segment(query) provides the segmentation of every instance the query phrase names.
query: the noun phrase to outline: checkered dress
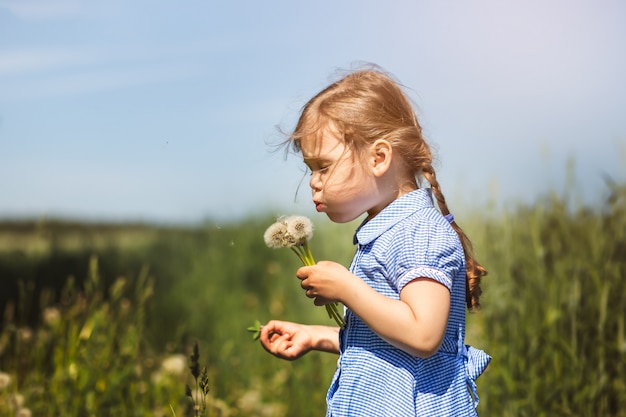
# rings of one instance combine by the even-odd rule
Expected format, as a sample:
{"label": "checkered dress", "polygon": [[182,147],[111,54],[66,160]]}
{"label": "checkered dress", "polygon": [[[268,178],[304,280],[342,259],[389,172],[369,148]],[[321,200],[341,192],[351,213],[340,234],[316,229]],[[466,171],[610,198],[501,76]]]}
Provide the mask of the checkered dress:
{"label": "checkered dress", "polygon": [[478,399],[474,380],[484,371],[491,358],[484,352],[464,344],[465,328],[465,263],[463,250],[457,234],[435,208],[429,189],[419,189],[397,199],[367,223],[361,225],[355,235],[357,250],[350,269],[381,294],[397,300],[403,287],[417,277],[426,277],[444,284],[451,292],[451,308],[445,336],[441,347],[436,354],[426,359],[414,357],[390,345],[378,336],[350,310],[346,309],[346,327],[339,333],[340,355],[337,369],[327,395],[327,417],[464,416],[475,416]]}

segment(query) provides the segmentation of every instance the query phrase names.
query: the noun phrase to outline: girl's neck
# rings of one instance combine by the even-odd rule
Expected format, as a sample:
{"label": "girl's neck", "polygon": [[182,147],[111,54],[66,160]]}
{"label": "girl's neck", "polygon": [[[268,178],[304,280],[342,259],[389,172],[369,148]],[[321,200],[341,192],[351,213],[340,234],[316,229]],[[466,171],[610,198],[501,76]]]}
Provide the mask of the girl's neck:
{"label": "girl's neck", "polygon": [[392,190],[386,193],[382,193],[381,196],[386,196],[386,198],[382,198],[380,204],[367,211],[367,215],[366,222],[372,219],[386,207],[394,201],[403,196],[409,193],[418,189],[416,182],[410,184],[408,183],[400,187],[396,187]]}

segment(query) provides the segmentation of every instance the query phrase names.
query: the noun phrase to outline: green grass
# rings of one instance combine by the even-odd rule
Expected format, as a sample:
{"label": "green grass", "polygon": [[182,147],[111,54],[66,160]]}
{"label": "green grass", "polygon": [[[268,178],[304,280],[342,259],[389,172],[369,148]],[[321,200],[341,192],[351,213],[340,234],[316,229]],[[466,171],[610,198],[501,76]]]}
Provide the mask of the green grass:
{"label": "green grass", "polygon": [[615,187],[606,204],[594,210],[583,208],[572,209],[565,204],[566,198],[550,197],[532,207],[520,207],[497,220],[489,220],[471,232],[483,260],[490,269],[490,274],[485,280],[485,294],[482,313],[470,319],[482,329],[480,343],[495,357],[487,372],[479,381],[483,416],[626,416],[626,347],[624,317],[626,310],[626,187]]}
{"label": "green grass", "polygon": [[[5,290],[0,296],[4,306],[0,336],[0,416],[15,416],[18,403],[38,416],[173,416],[196,416],[184,387],[196,385],[187,367],[196,342],[208,385],[205,416],[320,416],[325,410],[325,394],[336,364],[335,356],[314,352],[295,362],[284,362],[269,356],[245,329],[257,319],[264,322],[271,318],[333,324],[323,308],[313,306],[303,294],[294,275],[300,261],[287,250],[268,250],[262,239],[263,231],[275,219],[264,216],[234,224],[206,225],[190,228],[168,228],[145,225],[92,225],[45,221],[0,224],[0,279]],[[487,351],[494,359],[478,382],[480,416],[625,416],[626,392],[626,186],[612,185],[612,196],[589,209],[569,204],[570,197],[554,194],[531,206],[518,206],[499,212],[457,214],[457,220],[473,241],[479,260],[490,270],[483,282],[482,310],[468,317],[468,342]],[[354,249],[350,243],[355,224],[333,225],[316,217],[317,229],[310,244],[316,259],[332,259],[348,265]]]}

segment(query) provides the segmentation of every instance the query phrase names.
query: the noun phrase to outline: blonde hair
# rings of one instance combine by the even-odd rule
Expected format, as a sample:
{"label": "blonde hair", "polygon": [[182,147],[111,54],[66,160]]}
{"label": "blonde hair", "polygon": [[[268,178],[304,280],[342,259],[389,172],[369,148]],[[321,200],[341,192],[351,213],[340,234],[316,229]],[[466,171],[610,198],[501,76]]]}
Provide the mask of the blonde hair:
{"label": "blonde hair", "polygon": [[[432,165],[433,158],[430,148],[422,136],[422,130],[412,105],[398,83],[388,74],[377,68],[354,71],[330,85],[315,96],[304,106],[297,124],[288,139],[294,149],[300,153],[300,142],[303,138],[315,136],[325,127],[332,123],[348,147],[360,153],[378,139],[386,139],[402,158],[406,166],[417,179],[425,179],[429,183],[441,213],[445,215],[451,214]],[[469,310],[480,308],[479,298],[481,294],[480,279],[488,273],[475,259],[472,244],[461,228],[454,221],[450,224],[458,234],[464,250],[466,261],[466,300]]]}

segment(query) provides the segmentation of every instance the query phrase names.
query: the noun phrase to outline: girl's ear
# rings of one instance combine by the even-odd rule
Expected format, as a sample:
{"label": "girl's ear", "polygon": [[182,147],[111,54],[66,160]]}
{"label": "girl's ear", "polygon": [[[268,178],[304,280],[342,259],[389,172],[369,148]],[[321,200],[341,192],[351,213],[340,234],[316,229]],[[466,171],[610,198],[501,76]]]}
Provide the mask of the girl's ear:
{"label": "girl's ear", "polygon": [[378,139],[373,143],[371,147],[370,152],[371,169],[375,176],[379,177],[386,173],[391,165],[392,153],[392,147],[390,143],[386,140],[382,139]]}

